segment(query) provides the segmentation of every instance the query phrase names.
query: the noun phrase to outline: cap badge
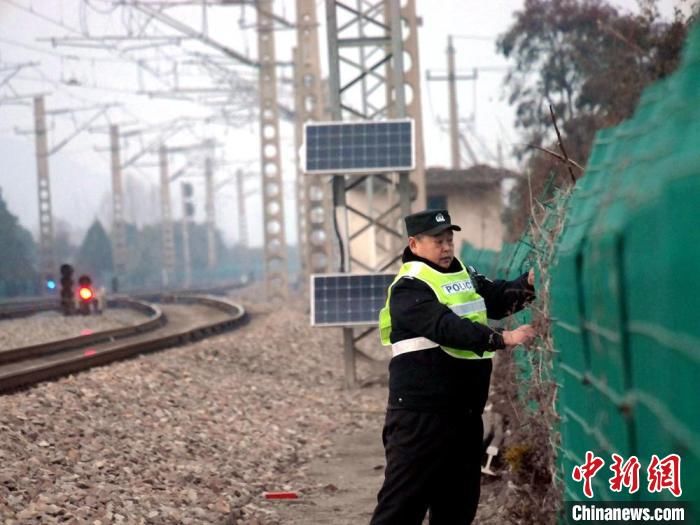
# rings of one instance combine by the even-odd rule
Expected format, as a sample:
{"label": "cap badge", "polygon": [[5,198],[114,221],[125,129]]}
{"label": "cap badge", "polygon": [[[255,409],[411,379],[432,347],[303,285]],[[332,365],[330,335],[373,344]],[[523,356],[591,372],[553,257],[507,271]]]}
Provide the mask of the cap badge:
{"label": "cap badge", "polygon": [[440,223],[445,222],[445,220],[444,216],[440,213],[438,213],[435,217],[435,221]]}

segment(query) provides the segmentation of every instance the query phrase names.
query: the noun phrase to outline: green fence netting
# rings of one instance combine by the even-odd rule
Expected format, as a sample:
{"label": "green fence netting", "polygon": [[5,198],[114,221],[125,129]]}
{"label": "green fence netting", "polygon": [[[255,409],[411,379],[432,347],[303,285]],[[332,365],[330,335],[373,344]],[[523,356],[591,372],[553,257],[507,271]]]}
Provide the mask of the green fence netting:
{"label": "green fence netting", "polygon": [[[561,439],[559,469],[564,486],[564,500],[584,500],[580,483],[572,479],[573,466],[582,464],[587,450],[606,460],[606,468],[592,480],[596,500],[677,500],[668,490],[647,491],[647,468],[653,454],[661,458],[674,453],[681,457],[681,481],[683,492],[680,500],[688,502],[686,520],[700,520],[700,322],[700,281],[695,274],[700,267],[700,25],[690,33],[678,72],[646,89],[632,118],[614,128],[599,131],[584,176],[569,195],[554,195],[552,210],[565,210],[566,220],[550,258],[550,314],[555,351],[554,372],[559,388],[558,399]],[[460,254],[465,261],[479,261],[489,275],[511,279],[528,269],[540,247],[531,230],[518,242],[504,245],[500,253],[483,252],[466,245]],[[634,455],[641,461],[639,492],[611,492],[609,485],[611,457],[613,451],[627,459]],[[520,353],[516,359],[526,381],[530,377],[533,360]],[[539,227],[546,230],[554,214],[546,215]],[[521,314],[517,321],[528,322],[528,314]]]}

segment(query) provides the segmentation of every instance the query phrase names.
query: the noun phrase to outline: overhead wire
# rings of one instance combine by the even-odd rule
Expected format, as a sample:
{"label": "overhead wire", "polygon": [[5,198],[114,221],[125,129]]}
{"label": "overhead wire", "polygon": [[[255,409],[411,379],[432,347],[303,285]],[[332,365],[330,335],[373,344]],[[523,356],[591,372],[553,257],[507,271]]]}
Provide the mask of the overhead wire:
{"label": "overhead wire", "polygon": [[[86,14],[82,2],[79,13],[81,30],[76,30],[62,21],[58,21],[35,10],[32,6],[27,7],[12,0],[1,0],[5,3],[70,32],[74,34],[89,34],[89,27]],[[46,75],[40,68],[36,68],[40,78],[34,79],[25,77],[24,80],[39,82],[50,85],[58,92],[82,103],[89,99],[77,96],[65,86],[65,82],[55,80]],[[80,57],[76,55],[68,55],[18,42],[1,37],[1,42],[56,57],[62,60],[69,59],[81,60],[79,59],[100,60],[95,57]],[[78,85],[73,87],[78,87],[92,89],[109,90],[113,92],[118,91],[114,88],[102,88],[95,86]],[[169,55],[160,51],[160,59],[174,59],[173,55]],[[109,164],[109,159],[105,159],[104,155],[96,152],[99,159]],[[111,46],[113,50],[123,57],[125,53]],[[160,74],[154,73],[155,78],[161,79]],[[143,174],[140,168],[134,166],[135,169]],[[139,67],[143,67],[143,62],[138,62]],[[73,116],[73,126],[77,125]],[[17,92],[13,87],[9,86],[12,91]],[[128,94],[139,96],[131,92],[127,92]],[[144,27],[150,22],[147,20]],[[110,46],[104,46],[109,50]]]}
{"label": "overhead wire", "polygon": [[27,7],[19,3],[14,0],[0,0],[0,2],[3,2],[28,13],[50,23],[62,28],[75,34],[80,35],[80,31],[52,18],[37,11],[31,7]]}
{"label": "overhead wire", "polygon": [[[83,26],[83,32],[74,28],[62,21],[59,21],[36,10],[32,6],[28,7],[13,0],[0,0],[1,1],[40,19],[50,23],[67,31],[74,34],[81,35],[87,32],[87,25],[84,16],[81,16],[81,23]],[[76,55],[68,55],[32,46],[3,38],[1,41],[37,52],[55,56],[63,60],[79,60],[89,58]],[[55,88],[71,98],[80,100],[71,93],[70,90],[62,89],[61,84],[50,79],[39,69],[40,76]],[[101,61],[100,57],[89,57],[90,60]],[[111,46],[104,46],[108,51]],[[81,1],[80,5],[82,10],[83,5]],[[158,75],[153,75],[158,78]]]}
{"label": "overhead wire", "polygon": [[58,86],[66,85],[66,88],[70,87],[70,89],[84,89],[134,96],[140,96],[132,91],[134,90],[116,88],[93,84],[70,84],[62,80],[52,79],[44,74],[44,78],[38,79],[25,76],[17,76],[18,79],[28,82],[42,82],[44,81],[49,82],[58,89]]}
{"label": "overhead wire", "polygon": [[491,41],[495,41],[497,38],[497,36],[479,35],[475,35],[453,34],[450,35],[454,38],[452,39],[472,40]]}
{"label": "overhead wire", "polygon": [[119,6],[110,0],[106,0],[104,3],[108,4],[111,7],[100,9],[93,5],[93,0],[82,0],[86,5],[98,13],[105,15],[109,15],[113,13]]}
{"label": "overhead wire", "polygon": [[[64,29],[74,34],[84,36],[88,33],[87,23],[83,12],[80,19],[83,31],[74,28],[62,22],[58,21],[31,8],[29,8],[13,0],[0,0],[32,15]],[[67,55],[31,47],[25,44],[18,44],[22,47],[25,47],[37,51],[59,56],[65,56],[79,60],[87,58],[76,55]],[[133,57],[124,56],[124,53],[114,45],[102,45],[105,50],[116,52],[118,56],[125,58],[134,63]],[[160,72],[154,72],[142,62],[137,61],[137,65],[153,75],[158,82],[163,82]]]}
{"label": "overhead wire", "polygon": [[[74,92],[75,88],[116,93],[127,95],[137,95],[124,90],[97,85],[94,81],[95,62],[119,61],[100,57],[88,57],[63,53],[11,41],[11,44],[56,57],[62,60],[90,60],[93,68],[93,84],[67,85],[66,81],[53,79],[41,70],[37,69],[40,78],[30,80],[47,84],[62,95],[81,102],[91,101],[89,97],[77,96]],[[116,5],[107,11],[103,10],[93,2],[85,1],[79,12],[79,29],[72,27],[63,20],[57,20],[38,11],[32,6],[28,7],[13,0],[0,0],[45,21],[76,35],[90,35],[90,22],[86,6],[98,13],[112,15],[116,10]],[[123,24],[129,34],[145,34],[149,27],[157,34],[165,34],[163,29],[152,23],[154,16],[143,13],[139,17],[132,9],[121,9],[120,13]],[[232,86],[232,91],[240,93],[243,87],[252,81],[246,79],[222,66],[216,75],[211,65],[206,65],[200,69],[206,72],[209,78],[214,77],[214,82],[219,84],[223,81]],[[150,60],[131,56],[131,51],[122,49],[118,44],[103,46],[106,51],[113,52],[125,61],[136,62],[138,67],[155,77],[160,83],[167,85],[160,70],[147,64]],[[232,119],[233,112],[244,110],[249,104],[245,101],[237,110],[228,103],[216,120],[212,119],[218,112],[208,113],[202,128],[212,125],[226,125],[221,119]],[[179,61],[183,56],[160,47],[153,52],[155,61]],[[186,57],[192,52],[189,47],[183,47],[183,53]],[[189,131],[194,135],[203,132],[189,127]],[[249,86],[248,92],[255,93],[254,86]],[[247,42],[247,31],[244,35]]]}
{"label": "overhead wire", "polygon": [[68,54],[53,50],[28,44],[4,37],[0,37],[0,43],[20,48],[26,49],[33,52],[49,55],[58,58],[73,60],[90,60],[99,63],[124,63],[123,59],[112,58],[108,57],[102,57],[92,56],[88,57],[75,54]]}

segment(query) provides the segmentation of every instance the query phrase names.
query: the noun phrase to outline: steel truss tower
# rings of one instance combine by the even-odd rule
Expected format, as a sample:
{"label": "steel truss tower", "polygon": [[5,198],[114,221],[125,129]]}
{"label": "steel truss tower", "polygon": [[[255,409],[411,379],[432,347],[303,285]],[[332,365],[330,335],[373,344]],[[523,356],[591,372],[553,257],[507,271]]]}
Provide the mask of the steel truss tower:
{"label": "steel truss tower", "polygon": [[174,229],[172,219],[169,166],[167,149],[165,145],[161,145],[159,149],[160,185],[161,218],[162,230],[161,236],[162,262],[162,287],[168,287],[175,280],[175,256]]}
{"label": "steel truss tower", "polygon": [[[297,0],[297,38],[298,46],[295,52],[295,108],[296,120],[295,135],[297,152],[301,149],[303,141],[303,126],[304,122],[321,120],[324,114],[319,53],[318,24],[315,0]],[[331,233],[329,216],[330,186],[326,177],[305,177],[298,162],[299,246],[302,251],[302,262],[303,274],[328,272],[331,262]]]}
{"label": "steel truss tower", "polygon": [[[401,217],[410,213],[412,197],[419,199],[418,206],[425,207],[425,189],[420,100],[417,28],[414,0],[408,0],[402,9],[399,0],[357,0],[352,4],[330,0],[326,0],[327,29],[329,58],[330,109],[334,120],[368,120],[410,117],[415,119],[416,153],[416,168],[412,189],[408,173],[344,177],[341,173],[334,177],[333,185],[336,219],[340,222],[343,256],[342,271],[349,272],[356,269],[368,272],[384,271],[395,266],[400,259],[405,237]],[[344,346],[346,386],[355,385],[355,343],[374,329],[367,330],[355,338],[353,328],[344,328]],[[371,245],[369,256],[362,257],[360,247]],[[403,35],[404,26],[408,33]]]}
{"label": "steel truss tower", "polygon": [[[107,105],[88,108],[66,109],[46,111],[44,96],[39,94],[33,98],[34,118],[34,128],[38,193],[39,231],[39,268],[41,280],[55,275],[56,267],[54,256],[54,236],[49,167],[49,159],[51,155],[57,152],[81,132],[89,127],[91,123],[104,114],[109,106]],[[73,132],[49,149],[48,133],[46,114],[60,114],[73,113],[86,110],[97,110],[94,115],[84,123],[77,125]],[[25,132],[17,130],[20,134]]]}
{"label": "steel truss tower", "polygon": [[261,162],[263,212],[265,274],[267,295],[270,300],[283,301],[288,295],[288,284],[287,249],[285,235],[283,185],[280,157],[279,120],[277,101],[277,81],[275,52],[274,19],[272,15],[272,0],[259,0],[257,4],[258,36],[260,112]]}
{"label": "steel truss tower", "polygon": [[[349,242],[344,246],[347,271],[357,268],[366,271],[382,271],[394,265],[399,257],[397,250],[404,241],[400,217],[410,212],[410,197],[420,200],[416,205],[423,208],[425,200],[424,162],[422,143],[422,121],[420,113],[420,95],[417,47],[417,27],[414,1],[407,2],[403,9],[395,0],[357,0],[352,8],[347,3],[327,0],[330,101],[333,120],[370,120],[409,117],[415,118],[417,171],[413,174],[413,189],[409,188],[409,177],[377,175],[349,178],[344,186],[334,182],[336,206],[346,207],[348,214],[346,234]],[[353,253],[352,245],[357,238],[357,245],[372,246],[369,257],[362,258],[360,253]],[[367,242],[367,235],[373,236],[373,242]],[[363,189],[365,194],[360,198],[358,191]],[[408,29],[404,39],[403,27]]]}
{"label": "steel truss tower", "polygon": [[127,271],[127,263],[128,255],[127,248],[126,229],[124,219],[124,206],[122,176],[120,154],[120,140],[119,127],[113,124],[110,128],[110,143],[113,205],[112,238],[113,258],[114,272],[113,291],[121,291],[125,283]]}
{"label": "steel truss tower", "polygon": [[49,155],[45,111],[44,96],[36,96],[34,100],[34,112],[38,193],[39,223],[39,263],[42,279],[49,275],[53,275],[57,270],[55,266],[53,245],[54,241],[49,171],[48,159]]}

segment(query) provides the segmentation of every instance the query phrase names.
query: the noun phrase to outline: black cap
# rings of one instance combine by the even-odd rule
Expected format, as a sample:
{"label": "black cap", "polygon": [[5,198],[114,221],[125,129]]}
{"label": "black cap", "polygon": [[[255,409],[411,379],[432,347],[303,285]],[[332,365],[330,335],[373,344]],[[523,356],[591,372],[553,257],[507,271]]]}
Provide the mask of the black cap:
{"label": "black cap", "polygon": [[431,209],[409,215],[404,218],[408,236],[415,236],[419,234],[432,235],[436,235],[448,229],[458,231],[462,231],[459,226],[451,224],[451,219],[447,210],[441,209]]}

